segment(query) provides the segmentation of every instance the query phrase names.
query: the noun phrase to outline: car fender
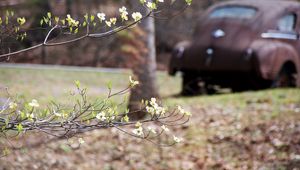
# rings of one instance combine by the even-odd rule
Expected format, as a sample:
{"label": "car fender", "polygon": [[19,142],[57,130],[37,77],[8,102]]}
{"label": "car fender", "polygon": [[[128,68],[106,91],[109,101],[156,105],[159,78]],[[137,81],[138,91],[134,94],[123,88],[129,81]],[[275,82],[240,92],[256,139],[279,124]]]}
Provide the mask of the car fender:
{"label": "car fender", "polygon": [[262,78],[270,80],[274,80],[281,69],[284,63],[288,62],[289,61],[294,63],[296,67],[297,71],[298,81],[298,86],[300,86],[300,72],[300,58],[296,50],[292,46],[287,43],[281,42],[274,40],[257,40],[252,43],[250,47],[255,53],[256,59],[256,63],[257,67],[256,68]]}
{"label": "car fender", "polygon": [[177,43],[174,48],[172,52],[172,56],[170,61],[169,64],[169,71],[168,69],[169,75],[175,75],[175,73],[181,69],[181,67],[185,51],[191,46],[191,42],[189,41],[182,41],[178,43]]}
{"label": "car fender", "polygon": [[177,43],[174,48],[173,51],[173,56],[179,55],[174,53],[180,52],[183,53],[185,50],[191,46],[191,41],[182,41],[178,43]]}

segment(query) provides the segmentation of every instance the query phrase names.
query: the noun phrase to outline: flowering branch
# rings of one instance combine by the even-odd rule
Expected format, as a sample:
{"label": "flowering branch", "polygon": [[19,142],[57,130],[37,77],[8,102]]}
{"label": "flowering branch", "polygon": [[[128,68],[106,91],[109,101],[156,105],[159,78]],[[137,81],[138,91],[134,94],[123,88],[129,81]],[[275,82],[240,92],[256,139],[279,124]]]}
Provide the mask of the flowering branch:
{"label": "flowering branch", "polygon": [[[145,19],[149,17],[154,17],[154,15],[159,13],[162,11],[156,11],[159,3],[163,3],[165,0],[160,0],[153,2],[142,0],[140,2],[143,7],[147,9],[148,13],[143,16],[140,12],[134,12],[131,14],[132,22],[115,27],[117,23],[118,19],[114,17],[107,19],[105,13],[97,13],[97,15],[90,15],[86,14],[83,21],[81,22],[72,18],[69,13],[65,19],[61,19],[56,16],[54,16],[49,12],[42,18],[40,22],[41,26],[47,26],[51,27],[46,36],[43,42],[34,46],[24,49],[13,52],[9,52],[5,54],[0,54],[0,59],[6,59],[11,56],[36,49],[45,46],[54,46],[63,45],[76,42],[88,38],[101,38],[106,37],[127,29],[139,23]],[[69,34],[78,34],[80,27],[85,28],[86,32],[85,34],[67,41],[51,43],[49,42],[49,38],[55,30],[68,30]],[[20,16],[17,20],[18,26],[11,25],[15,29],[15,33],[22,32],[17,37],[17,39],[23,40],[27,37],[26,31],[20,31],[20,27],[26,23],[26,19],[24,17],[20,18]],[[112,28],[109,30],[104,32],[90,33],[90,26],[96,27],[97,23],[104,24],[106,28]],[[121,22],[129,21],[129,13],[127,12],[127,8],[123,6],[123,7],[119,9],[120,18]],[[0,18],[0,25],[3,29],[7,30],[11,30],[8,23],[9,17],[14,15],[8,13],[6,16],[7,23],[3,25],[1,17]],[[191,0],[185,0],[187,5],[184,8],[191,4]],[[0,31],[0,36],[8,33]],[[0,43],[2,43],[2,37]],[[96,23],[96,18],[98,20]],[[13,34],[9,35],[12,36]]]}
{"label": "flowering branch", "polygon": [[[16,131],[18,136],[19,135],[32,131],[42,132],[55,138],[64,139],[68,139],[73,137],[80,133],[100,129],[115,128],[122,132],[131,136],[155,143],[154,139],[164,135],[171,137],[172,139],[164,143],[156,143],[157,145],[164,146],[171,146],[182,141],[182,139],[170,134],[169,126],[178,126],[187,122],[191,115],[190,113],[185,111],[180,107],[177,108],[171,111],[159,105],[154,97],[149,101],[142,101],[142,106],[140,110],[120,112],[120,105],[115,105],[111,103],[111,98],[119,95],[123,95],[130,91],[131,88],[139,84],[139,82],[134,80],[130,77],[129,83],[128,87],[123,90],[113,93],[111,93],[111,86],[108,84],[109,93],[108,97],[102,100],[97,99],[96,101],[90,102],[87,98],[87,89],[83,88],[82,89],[79,81],[75,81],[76,91],[71,95],[75,98],[75,103],[69,107],[54,103],[49,104],[46,109],[42,109],[38,101],[34,99],[29,102],[21,103],[9,96],[7,100],[2,106],[0,104],[0,133],[3,137]],[[137,112],[145,112],[149,115],[145,119],[137,121],[131,121],[128,115]],[[79,143],[84,142],[81,137]]]}

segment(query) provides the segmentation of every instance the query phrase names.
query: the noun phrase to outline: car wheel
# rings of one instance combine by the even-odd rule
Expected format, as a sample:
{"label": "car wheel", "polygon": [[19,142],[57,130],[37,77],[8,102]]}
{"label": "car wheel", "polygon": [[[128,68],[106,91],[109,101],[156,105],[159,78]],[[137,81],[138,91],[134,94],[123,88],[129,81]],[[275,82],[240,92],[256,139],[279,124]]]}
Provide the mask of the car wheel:
{"label": "car wheel", "polygon": [[246,91],[248,89],[244,86],[235,86],[231,87],[231,91],[234,93],[237,93]]}
{"label": "car wheel", "polygon": [[296,87],[296,81],[297,83],[296,76],[297,76],[296,73],[295,73],[289,69],[285,67],[284,66],[278,74],[275,80],[273,81],[272,86],[273,88],[282,87]]}
{"label": "car wheel", "polygon": [[212,95],[217,93],[217,91],[214,86],[209,84],[205,84],[202,89],[202,93],[205,94]]}
{"label": "car wheel", "polygon": [[201,88],[200,87],[199,82],[199,78],[193,74],[191,73],[184,73],[182,77],[182,88],[181,95],[186,96],[190,96],[194,95],[199,94]]}

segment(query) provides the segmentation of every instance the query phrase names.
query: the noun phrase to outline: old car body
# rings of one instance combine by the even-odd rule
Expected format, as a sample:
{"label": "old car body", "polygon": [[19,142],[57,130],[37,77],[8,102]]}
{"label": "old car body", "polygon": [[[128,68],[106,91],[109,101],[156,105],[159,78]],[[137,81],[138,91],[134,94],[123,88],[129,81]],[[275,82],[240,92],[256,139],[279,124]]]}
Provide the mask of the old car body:
{"label": "old car body", "polygon": [[183,73],[183,81],[182,94],[191,94],[200,90],[211,91],[214,85],[231,88],[235,91],[250,89],[258,89],[270,87],[300,86],[300,41],[299,37],[300,29],[300,3],[292,1],[276,0],[261,0],[257,1],[249,0],[233,0],[219,3],[211,7],[199,18],[192,41],[186,41],[178,43],[174,49],[170,63],[169,72],[172,75],[179,71]]}

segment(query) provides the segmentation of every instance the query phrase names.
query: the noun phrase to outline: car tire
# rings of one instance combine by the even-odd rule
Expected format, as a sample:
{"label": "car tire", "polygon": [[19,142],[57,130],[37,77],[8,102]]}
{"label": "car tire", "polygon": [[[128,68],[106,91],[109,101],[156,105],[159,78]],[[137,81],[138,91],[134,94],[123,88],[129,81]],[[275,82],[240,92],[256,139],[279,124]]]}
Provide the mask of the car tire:
{"label": "car tire", "polygon": [[208,95],[216,94],[216,90],[215,90],[214,86],[210,85],[205,82],[199,77],[194,74],[190,73],[185,73],[184,75],[183,73],[182,88],[181,95],[184,96],[191,96],[205,94],[210,94]]}
{"label": "car tire", "polygon": [[194,95],[199,94],[201,88],[200,87],[199,82],[199,78],[193,74],[191,73],[184,73],[182,77],[182,88],[181,95],[184,96],[190,96]]}
{"label": "car tire", "polygon": [[244,86],[233,86],[232,88],[231,86],[231,91],[234,93],[238,93],[243,92],[249,89]]}
{"label": "car tire", "polygon": [[296,87],[296,83],[297,81],[296,76],[297,76],[295,72],[292,71],[292,70],[285,67],[283,67],[276,77],[277,78],[273,81],[272,86],[273,88],[292,87]]}

